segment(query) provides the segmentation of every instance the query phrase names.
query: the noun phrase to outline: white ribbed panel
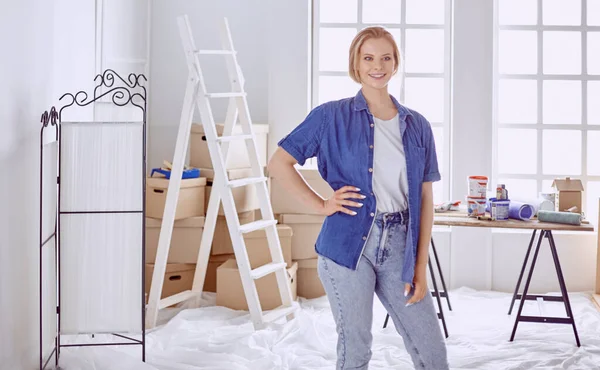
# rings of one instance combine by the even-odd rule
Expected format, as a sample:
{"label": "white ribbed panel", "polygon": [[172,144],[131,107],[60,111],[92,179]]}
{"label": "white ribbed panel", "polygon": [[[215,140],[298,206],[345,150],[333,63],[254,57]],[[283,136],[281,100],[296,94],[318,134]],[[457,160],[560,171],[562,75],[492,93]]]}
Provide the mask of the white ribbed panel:
{"label": "white ribbed panel", "polygon": [[42,248],[42,306],[42,338],[43,358],[47,359],[55,347],[55,339],[57,335],[57,283],[56,270],[55,247],[55,238],[53,238]]}
{"label": "white ribbed panel", "polygon": [[60,200],[61,206],[60,235],[60,284],[61,334],[131,332],[140,332],[143,294],[142,279],[142,213],[63,214],[66,212],[113,211],[141,212],[143,208],[143,179],[142,126],[141,122],[127,123],[113,123],[61,123],[61,183]]}
{"label": "white ribbed panel", "polygon": [[[58,143],[54,141],[43,146],[42,181],[42,232],[41,237],[43,242],[47,241],[41,251],[41,277],[42,305],[41,309],[42,319],[42,353],[44,360],[48,358],[54,349],[56,343],[55,339],[57,335],[57,312],[56,314],[57,300],[56,253],[56,237],[48,238],[53,234],[55,230],[57,206],[57,163]],[[55,130],[51,127],[44,129],[44,134],[50,132],[50,139],[55,138]]]}
{"label": "white ribbed panel", "polygon": [[99,123],[95,122],[73,123],[61,123],[61,212],[94,211],[142,211],[143,194],[142,177],[144,175],[142,151],[143,141],[142,122],[124,123]]}
{"label": "white ribbed panel", "polygon": [[61,267],[61,334],[132,332],[141,332],[142,288],[142,214],[93,214],[89,215],[69,214],[61,216]]}
{"label": "white ribbed panel", "polygon": [[55,141],[43,146],[43,164],[42,203],[42,237],[44,242],[54,231],[56,222],[57,203],[57,177],[58,165],[57,161],[58,143]]}

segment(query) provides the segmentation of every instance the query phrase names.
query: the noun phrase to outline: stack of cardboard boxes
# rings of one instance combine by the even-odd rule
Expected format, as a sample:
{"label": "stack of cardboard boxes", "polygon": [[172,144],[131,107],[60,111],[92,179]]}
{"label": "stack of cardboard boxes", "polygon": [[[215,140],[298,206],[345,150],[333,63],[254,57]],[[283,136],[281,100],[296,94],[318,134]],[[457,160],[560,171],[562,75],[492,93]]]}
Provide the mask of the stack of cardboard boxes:
{"label": "stack of cardboard boxes", "polygon": [[[270,177],[270,185],[271,201],[273,210],[280,223],[287,225],[293,229],[292,244],[292,260],[298,264],[297,283],[297,295],[308,299],[320,297],[325,294],[324,290],[317,273],[317,255],[315,251],[315,244],[322,227],[325,217],[316,213],[316,211],[304,205],[285,189],[278,177]],[[301,175],[312,189],[326,199],[331,197],[334,192],[316,169],[298,169]]]}
{"label": "stack of cardboard boxes", "polygon": [[[219,209],[205,283],[204,291],[217,292],[217,305],[239,310],[248,310],[247,305],[223,208],[221,204]],[[206,208],[210,197],[214,172],[202,125],[192,125],[190,140],[190,165],[200,169],[200,173],[207,178],[206,195]],[[241,225],[252,222],[260,217],[260,208],[255,185],[231,189]],[[229,180],[253,177],[245,142],[235,142],[229,145],[228,157],[225,166]],[[260,230],[244,235],[245,244],[252,269],[271,262],[272,263],[265,230]],[[257,280],[257,288],[263,311],[282,305],[274,273]],[[294,299],[296,298],[295,287],[297,265],[292,262],[291,246],[292,240],[292,229],[285,225],[278,225],[277,229],[284,258],[287,264],[289,280],[291,284]],[[254,124],[253,128],[261,166],[265,169],[267,162],[267,141],[268,125]],[[217,123],[217,134],[221,136],[225,125]],[[235,125],[233,135],[242,134],[241,126]]]}
{"label": "stack of cardboard boxes", "polygon": [[[190,138],[190,166],[200,169],[200,178],[182,180],[162,294],[162,298],[191,289],[214,175],[214,171],[202,125],[193,123]],[[294,300],[299,296],[313,298],[325,295],[317,273],[317,257],[314,246],[322,225],[324,218],[295,200],[276,178],[269,178],[269,184],[273,211],[279,222],[277,229]],[[203,291],[216,292],[217,305],[239,310],[248,309],[222,204],[219,209]],[[146,259],[146,292],[149,293],[169,180],[162,178],[147,178]],[[241,225],[260,219],[260,206],[254,184],[232,190]],[[237,142],[231,145],[225,167],[230,180],[253,176],[244,142]],[[265,230],[259,230],[244,235],[247,252],[252,269],[271,262]],[[281,305],[275,274],[271,274],[257,280],[257,288],[263,311],[273,309]],[[315,170],[299,170],[311,187],[324,197],[330,197],[334,192]],[[253,124],[261,165],[266,171],[268,125]],[[224,125],[217,123],[217,134],[222,135]],[[236,126],[233,134],[242,134],[240,126]]]}
{"label": "stack of cardboard boxes", "polygon": [[[201,173],[200,178],[186,179],[182,180],[176,211],[174,225],[161,298],[170,296],[179,292],[191,289],[205,218],[205,192],[207,180]],[[149,177],[146,182],[146,254],[145,287],[146,294],[149,294],[157,251],[159,238],[168,189],[169,180],[165,178]]]}

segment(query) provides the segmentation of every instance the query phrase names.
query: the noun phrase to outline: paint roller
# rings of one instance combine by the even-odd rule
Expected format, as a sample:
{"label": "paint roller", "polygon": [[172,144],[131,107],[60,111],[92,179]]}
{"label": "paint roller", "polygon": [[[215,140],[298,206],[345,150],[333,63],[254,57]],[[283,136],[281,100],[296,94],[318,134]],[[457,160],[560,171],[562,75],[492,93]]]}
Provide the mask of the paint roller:
{"label": "paint roller", "polygon": [[511,201],[509,207],[509,218],[520,220],[529,220],[535,215],[536,211],[535,207],[529,203],[525,203],[516,201]]}
{"label": "paint roller", "polygon": [[538,213],[538,220],[542,222],[556,223],[563,224],[575,225],[577,226],[581,225],[581,214],[568,212],[551,211],[539,210]]}

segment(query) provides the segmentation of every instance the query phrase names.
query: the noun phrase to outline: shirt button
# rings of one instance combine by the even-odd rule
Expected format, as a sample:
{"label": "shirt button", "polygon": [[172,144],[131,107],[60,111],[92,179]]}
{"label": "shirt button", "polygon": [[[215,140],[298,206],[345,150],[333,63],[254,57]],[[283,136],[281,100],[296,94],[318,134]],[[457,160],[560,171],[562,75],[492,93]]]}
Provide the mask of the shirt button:
{"label": "shirt button", "polygon": [[373,217],[374,217],[375,214],[374,213],[370,213],[370,216]]}
{"label": "shirt button", "polygon": [[370,124],[370,127],[374,127],[374,124]]}
{"label": "shirt button", "polygon": [[368,171],[372,173],[373,171],[372,167],[371,169],[370,167]]}
{"label": "shirt button", "polygon": [[372,149],[373,149],[373,145],[370,145],[369,148]]}
{"label": "shirt button", "polygon": [[362,239],[365,240],[368,238],[365,236],[364,235]]}

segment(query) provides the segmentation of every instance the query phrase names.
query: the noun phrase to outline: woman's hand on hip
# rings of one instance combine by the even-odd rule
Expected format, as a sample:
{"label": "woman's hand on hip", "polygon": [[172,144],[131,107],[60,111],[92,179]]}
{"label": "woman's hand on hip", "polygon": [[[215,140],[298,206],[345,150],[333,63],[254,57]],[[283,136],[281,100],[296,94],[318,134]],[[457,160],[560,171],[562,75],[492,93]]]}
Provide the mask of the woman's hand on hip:
{"label": "woman's hand on hip", "polygon": [[351,215],[356,215],[356,212],[344,207],[354,207],[359,208],[363,206],[363,203],[350,200],[351,199],[366,199],[364,195],[357,193],[360,189],[353,186],[344,186],[336,191],[331,198],[323,201],[322,215],[329,216],[337,212],[342,212]]}

